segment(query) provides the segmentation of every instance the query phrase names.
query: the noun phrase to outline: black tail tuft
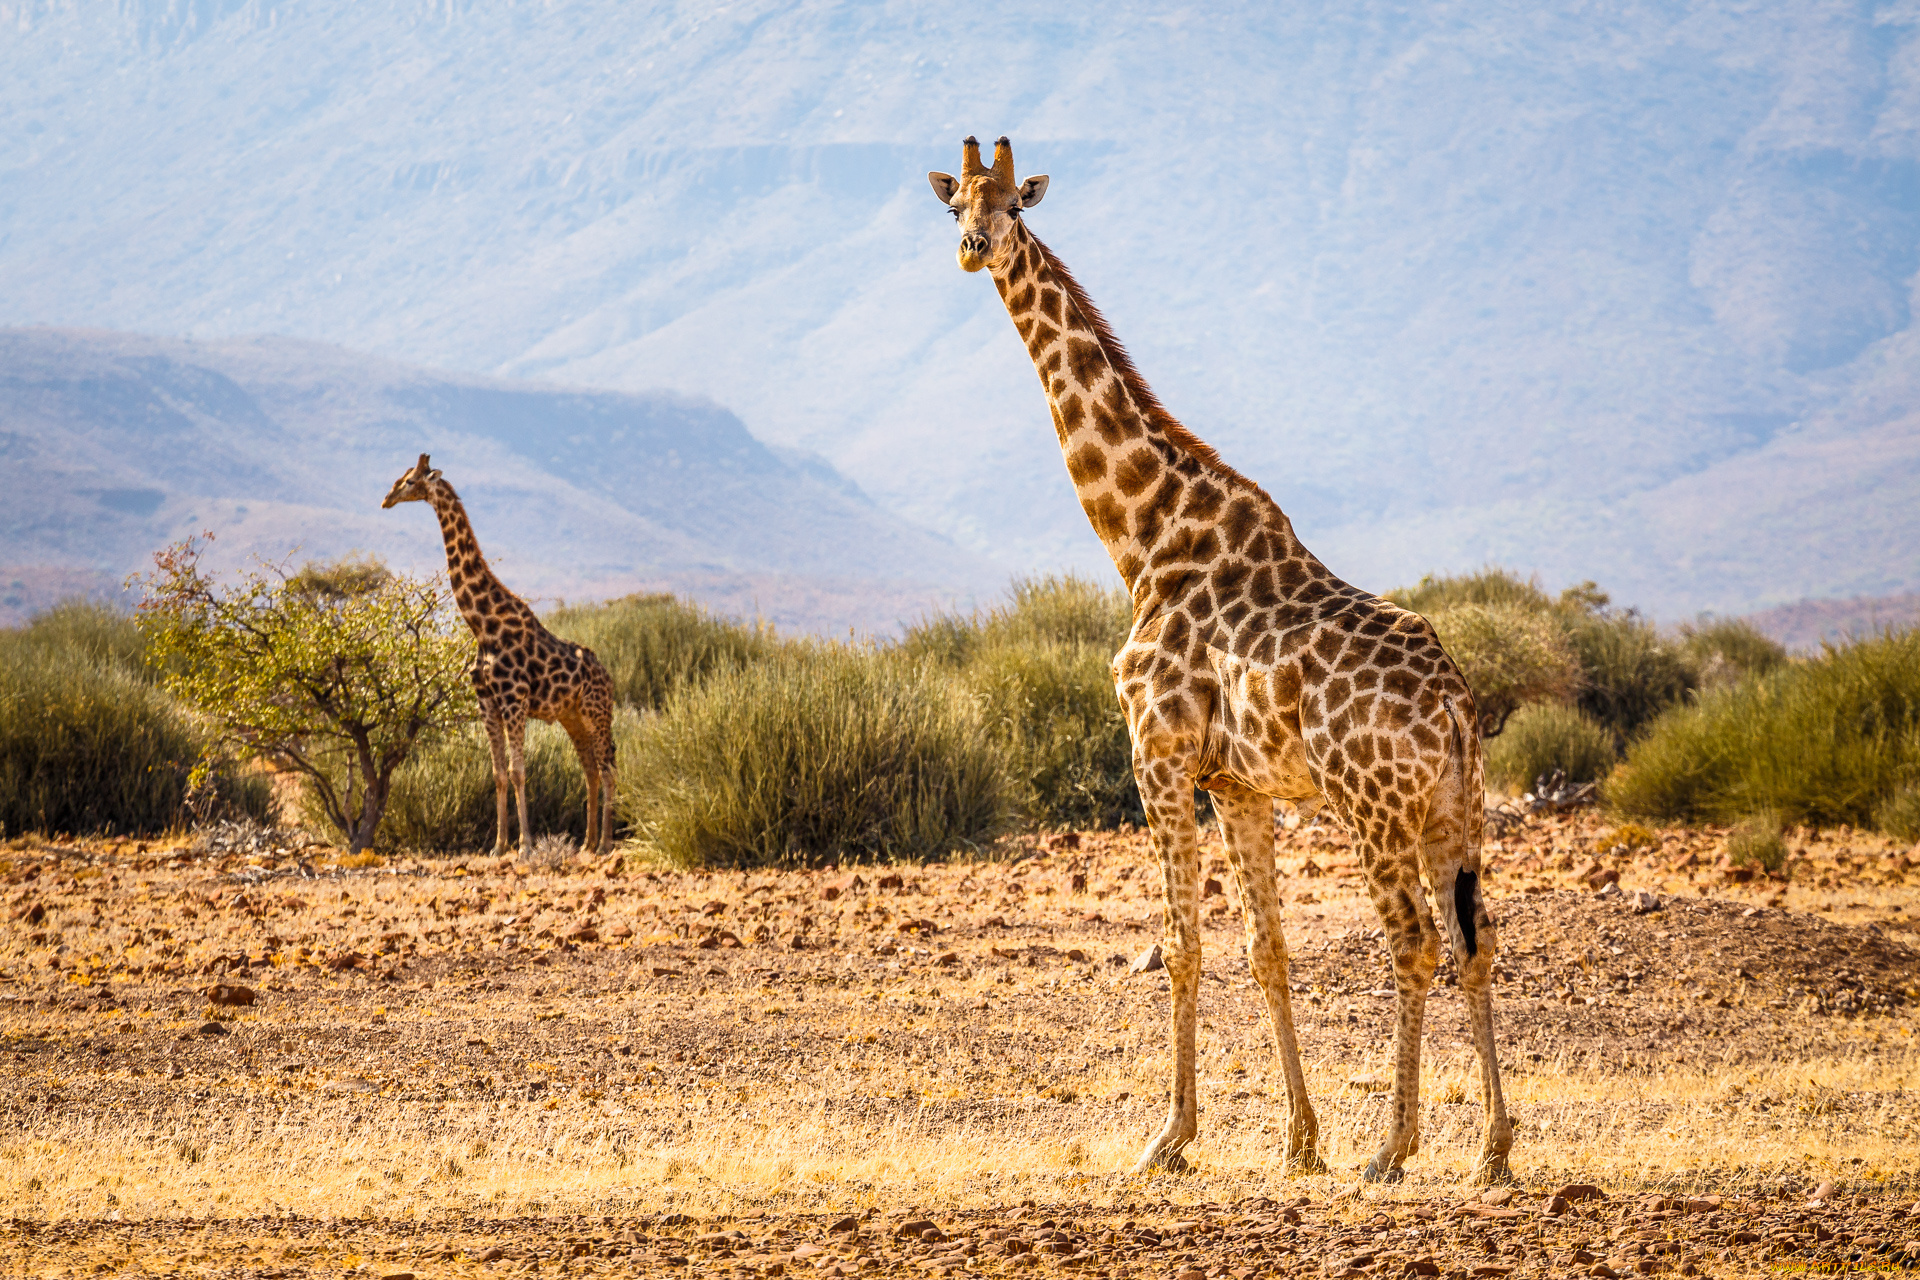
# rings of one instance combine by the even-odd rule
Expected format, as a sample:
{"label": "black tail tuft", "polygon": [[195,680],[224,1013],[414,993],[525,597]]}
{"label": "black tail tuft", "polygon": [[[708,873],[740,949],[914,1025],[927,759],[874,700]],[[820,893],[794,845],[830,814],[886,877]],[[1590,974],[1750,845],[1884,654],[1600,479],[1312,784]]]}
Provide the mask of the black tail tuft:
{"label": "black tail tuft", "polygon": [[1454,888],[1454,902],[1457,918],[1464,938],[1467,955],[1470,959],[1477,955],[1477,935],[1476,904],[1477,872],[1463,869],[1457,873]]}

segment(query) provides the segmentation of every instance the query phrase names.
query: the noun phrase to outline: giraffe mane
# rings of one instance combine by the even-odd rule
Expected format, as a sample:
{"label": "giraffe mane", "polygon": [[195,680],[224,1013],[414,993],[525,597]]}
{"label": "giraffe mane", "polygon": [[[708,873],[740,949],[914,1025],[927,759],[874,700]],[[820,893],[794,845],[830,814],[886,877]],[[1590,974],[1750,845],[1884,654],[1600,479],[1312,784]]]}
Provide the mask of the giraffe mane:
{"label": "giraffe mane", "polygon": [[1091,327],[1100,346],[1140,410],[1174,446],[1189,453],[1210,470],[1231,481],[1247,486],[1272,501],[1261,487],[1225,462],[1216,449],[1189,429],[1160,402],[1104,316],[1066,266],[1029,227],[1026,231],[1072,302]]}

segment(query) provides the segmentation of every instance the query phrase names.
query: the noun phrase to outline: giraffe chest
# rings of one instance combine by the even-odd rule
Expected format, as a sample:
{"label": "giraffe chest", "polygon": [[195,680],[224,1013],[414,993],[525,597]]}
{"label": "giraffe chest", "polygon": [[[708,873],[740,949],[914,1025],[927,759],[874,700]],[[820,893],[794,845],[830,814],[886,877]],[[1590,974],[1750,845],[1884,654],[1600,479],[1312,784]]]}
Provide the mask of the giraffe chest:
{"label": "giraffe chest", "polygon": [[1320,794],[1298,718],[1298,676],[1287,667],[1251,662],[1221,649],[1209,649],[1207,656],[1213,693],[1204,758],[1211,774],[1224,775],[1256,792],[1282,799],[1303,800]]}

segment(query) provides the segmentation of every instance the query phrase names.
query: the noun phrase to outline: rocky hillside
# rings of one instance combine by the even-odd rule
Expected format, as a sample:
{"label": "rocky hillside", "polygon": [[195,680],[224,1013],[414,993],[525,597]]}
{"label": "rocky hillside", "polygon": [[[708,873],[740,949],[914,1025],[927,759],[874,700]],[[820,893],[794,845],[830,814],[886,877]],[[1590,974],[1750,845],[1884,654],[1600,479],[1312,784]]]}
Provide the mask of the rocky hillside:
{"label": "rocky hillside", "polygon": [[730,613],[764,616],[784,628],[885,630],[925,609],[995,590],[1005,581],[997,567],[879,509],[822,459],[762,444],[726,408],[685,394],[590,392],[524,382],[435,373],[310,343],[279,339],[199,343],[95,332],[0,330],[0,464],[10,499],[0,508],[0,619],[10,622],[67,594],[108,592],[167,541],[212,530],[219,565],[250,557],[329,557],[360,549],[418,569],[441,565],[438,526],[422,508],[379,509],[390,482],[425,450],[466,500],[487,555],[511,586],[542,603],[652,589],[682,591]]}

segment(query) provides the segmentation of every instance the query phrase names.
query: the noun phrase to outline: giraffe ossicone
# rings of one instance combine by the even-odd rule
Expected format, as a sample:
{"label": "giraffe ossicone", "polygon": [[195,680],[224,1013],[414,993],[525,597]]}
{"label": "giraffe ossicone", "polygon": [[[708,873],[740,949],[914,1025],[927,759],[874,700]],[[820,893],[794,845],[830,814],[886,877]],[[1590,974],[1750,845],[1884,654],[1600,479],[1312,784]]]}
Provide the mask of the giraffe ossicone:
{"label": "giraffe ossicone", "polygon": [[456,606],[476,638],[477,652],[471,675],[489,742],[496,789],[496,856],[508,850],[508,788],[517,806],[521,855],[530,854],[532,841],[525,788],[525,733],[528,718],[559,723],[571,738],[586,776],[588,813],[584,849],[602,854],[610,852],[615,776],[612,681],[592,650],[555,637],[539,620],[529,605],[501,582],[484,559],[464,506],[425,453],[393,483],[382,509],[413,500],[431,504],[442,530],[450,582]]}
{"label": "giraffe ossicone", "polygon": [[1112,667],[1133,743],[1133,767],[1164,876],[1166,923],[1163,958],[1171,980],[1173,1059],[1169,1116],[1136,1167],[1184,1168],[1181,1152],[1197,1135],[1195,1032],[1201,957],[1199,848],[1193,791],[1210,791],[1244,903],[1250,967],[1264,992],[1290,1107],[1285,1159],[1296,1170],[1323,1169],[1293,1023],[1274,854],[1274,801],[1324,806],[1353,834],[1363,874],[1391,951],[1396,993],[1394,1073],[1386,1131],[1363,1175],[1393,1181],[1419,1146],[1419,1062],[1426,997],[1437,967],[1441,931],[1453,948],[1479,1063],[1486,1124],[1474,1172],[1477,1181],[1507,1180],[1512,1135],[1496,1062],[1491,993],[1496,934],[1482,894],[1484,792],[1476,713],[1470,690],[1425,619],[1338,579],[1303,547],[1282,508],[1162,407],[1080,285],[1021,219],[1047,192],[1047,177],[1016,181],[1009,139],[999,138],[990,167],[968,136],[959,176],[930,172],[932,189],[960,223],[959,266],[989,273],[1039,374],[1075,495],[1133,597],[1133,626]]}

